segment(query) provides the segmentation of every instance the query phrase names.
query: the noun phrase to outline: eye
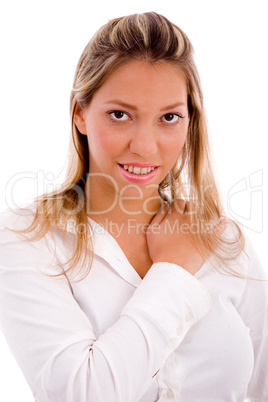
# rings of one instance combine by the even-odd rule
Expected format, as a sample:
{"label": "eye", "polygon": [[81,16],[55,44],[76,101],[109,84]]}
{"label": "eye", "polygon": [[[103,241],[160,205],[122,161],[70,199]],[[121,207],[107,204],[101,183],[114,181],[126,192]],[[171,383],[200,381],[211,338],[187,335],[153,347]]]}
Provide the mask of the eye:
{"label": "eye", "polygon": [[124,112],[119,110],[115,110],[115,111],[108,112],[110,116],[111,116],[113,120],[117,121],[121,120],[119,121],[125,121],[129,119],[129,116]]}
{"label": "eye", "polygon": [[184,117],[178,114],[172,113],[168,113],[166,114],[160,119],[166,123],[171,124],[177,123],[180,118],[182,118]]}

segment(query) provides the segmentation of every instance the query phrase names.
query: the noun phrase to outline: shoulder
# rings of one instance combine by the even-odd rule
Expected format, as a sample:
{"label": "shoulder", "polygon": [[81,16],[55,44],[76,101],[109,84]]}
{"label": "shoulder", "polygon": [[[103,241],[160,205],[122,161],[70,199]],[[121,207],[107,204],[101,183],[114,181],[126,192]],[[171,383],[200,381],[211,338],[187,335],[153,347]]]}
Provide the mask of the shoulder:
{"label": "shoulder", "polygon": [[263,279],[267,280],[268,279],[267,274],[264,269],[260,261],[257,253],[253,243],[252,242],[249,236],[245,233],[244,232],[245,242],[245,251],[244,251],[247,257],[248,261],[248,273],[249,277],[252,277],[256,279]]}
{"label": "shoulder", "polygon": [[24,208],[9,209],[0,213],[0,271],[5,271],[9,269],[25,268],[34,269],[38,268],[42,269],[44,268],[47,273],[51,268],[54,273],[55,267],[60,267],[72,256],[74,240],[72,235],[64,233],[53,226],[45,233],[39,236],[35,237],[35,230],[27,232],[24,231],[31,226],[36,214],[36,208]]}
{"label": "shoulder", "polygon": [[[250,278],[261,279],[267,279],[267,275],[266,275],[262,266],[259,260],[254,246],[249,236],[242,227],[235,223],[231,221],[227,226],[223,234],[223,239],[226,243],[231,251],[237,248],[237,257],[230,261],[230,266],[236,271],[243,276]],[[241,252],[238,252],[240,248]]]}
{"label": "shoulder", "polygon": [[31,241],[32,233],[28,233],[22,232],[32,224],[35,213],[34,209],[24,208],[17,208],[15,209],[9,209],[0,213],[0,269],[2,273],[7,270],[21,268],[35,268],[40,265],[47,265],[51,264],[53,257],[49,248],[47,240],[45,237],[36,241]]}
{"label": "shoulder", "polygon": [[1,232],[5,231],[9,229],[18,230],[22,230],[26,228],[32,223],[32,220],[35,214],[35,210],[28,208],[16,208],[12,209],[7,209],[1,212],[0,213],[0,230]]}

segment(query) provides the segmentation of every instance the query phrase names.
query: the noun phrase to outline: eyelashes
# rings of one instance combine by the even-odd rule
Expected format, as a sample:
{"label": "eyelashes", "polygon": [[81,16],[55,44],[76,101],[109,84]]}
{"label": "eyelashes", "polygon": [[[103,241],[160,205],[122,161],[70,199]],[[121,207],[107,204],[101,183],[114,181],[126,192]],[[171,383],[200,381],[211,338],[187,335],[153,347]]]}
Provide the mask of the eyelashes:
{"label": "eyelashes", "polygon": [[[178,113],[165,113],[159,120],[169,125],[174,125],[179,124],[180,120],[186,117]],[[120,122],[128,120],[132,118],[126,112],[119,110],[115,110],[107,112],[113,122]]]}
{"label": "eyelashes", "polygon": [[129,118],[128,114],[124,112],[119,110],[115,110],[107,113],[111,116],[112,120],[117,121],[127,121]]}
{"label": "eyelashes", "polygon": [[173,124],[179,121],[179,119],[181,119],[185,117],[179,114],[173,113],[168,113],[166,114],[161,118],[162,122],[164,118],[165,119],[164,123],[165,122],[169,124]]}

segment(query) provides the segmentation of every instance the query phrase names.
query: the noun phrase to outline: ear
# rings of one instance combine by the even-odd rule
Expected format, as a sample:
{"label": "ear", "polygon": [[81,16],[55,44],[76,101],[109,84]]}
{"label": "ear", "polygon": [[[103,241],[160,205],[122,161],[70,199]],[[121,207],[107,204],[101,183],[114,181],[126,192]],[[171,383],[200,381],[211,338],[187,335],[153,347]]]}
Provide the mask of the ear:
{"label": "ear", "polygon": [[81,134],[87,135],[86,125],[85,118],[85,114],[81,107],[79,102],[77,102],[74,113],[74,122],[77,128]]}

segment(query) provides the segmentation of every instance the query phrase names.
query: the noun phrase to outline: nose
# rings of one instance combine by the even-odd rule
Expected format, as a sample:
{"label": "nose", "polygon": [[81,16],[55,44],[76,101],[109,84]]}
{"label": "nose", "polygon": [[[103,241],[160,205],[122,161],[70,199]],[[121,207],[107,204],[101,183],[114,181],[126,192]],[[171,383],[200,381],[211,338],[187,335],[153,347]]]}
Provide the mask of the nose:
{"label": "nose", "polygon": [[133,134],[130,143],[130,151],[134,154],[136,154],[142,157],[147,158],[157,153],[158,146],[157,145],[156,130],[152,126],[148,125],[139,125],[133,130]]}

